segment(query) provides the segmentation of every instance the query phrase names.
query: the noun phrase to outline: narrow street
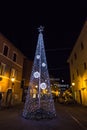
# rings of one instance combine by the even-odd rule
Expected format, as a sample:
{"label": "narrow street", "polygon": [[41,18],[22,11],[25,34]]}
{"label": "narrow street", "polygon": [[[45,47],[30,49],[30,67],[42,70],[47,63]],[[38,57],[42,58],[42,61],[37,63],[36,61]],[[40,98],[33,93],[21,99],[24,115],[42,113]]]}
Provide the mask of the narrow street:
{"label": "narrow street", "polygon": [[30,130],[28,129],[33,130],[86,130],[87,128],[87,108],[85,107],[83,107],[79,105],[65,105],[56,103],[55,105],[56,107],[57,117],[55,119],[49,120],[42,120],[38,121],[34,120],[28,120],[24,119],[21,115],[23,108],[23,104],[19,106],[15,106],[11,108],[8,109],[4,108],[1,110],[0,111],[0,130],[4,130],[8,129],[11,130],[20,130],[18,129],[25,130]]}

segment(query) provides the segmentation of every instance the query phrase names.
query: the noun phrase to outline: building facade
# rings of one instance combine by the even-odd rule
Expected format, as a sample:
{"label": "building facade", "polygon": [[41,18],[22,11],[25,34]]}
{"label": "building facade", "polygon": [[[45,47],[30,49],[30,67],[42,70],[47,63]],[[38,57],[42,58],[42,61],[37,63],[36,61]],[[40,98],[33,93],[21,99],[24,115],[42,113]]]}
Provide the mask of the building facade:
{"label": "building facade", "polygon": [[23,64],[23,68],[22,81],[21,86],[23,89],[22,101],[26,101],[25,100],[27,94],[27,92],[29,85],[30,77],[33,63],[34,62],[27,59],[29,58],[25,57],[24,60]]}
{"label": "building facade", "polygon": [[22,96],[22,92],[21,83],[22,77],[23,65],[24,55],[6,38],[0,33],[0,92],[2,92],[3,98],[3,102],[4,104],[13,103],[13,104],[21,102]]}
{"label": "building facade", "polygon": [[73,95],[76,101],[81,104],[87,106],[87,21],[86,21],[78,38],[72,51],[68,60],[68,61],[70,68],[70,72],[71,80]]}

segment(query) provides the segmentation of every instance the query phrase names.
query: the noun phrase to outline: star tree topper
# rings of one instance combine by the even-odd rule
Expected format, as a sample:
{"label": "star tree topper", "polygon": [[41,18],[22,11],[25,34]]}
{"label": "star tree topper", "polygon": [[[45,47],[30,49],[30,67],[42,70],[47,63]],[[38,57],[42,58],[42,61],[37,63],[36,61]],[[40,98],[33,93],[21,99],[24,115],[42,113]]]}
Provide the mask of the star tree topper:
{"label": "star tree topper", "polygon": [[42,26],[41,25],[38,29],[38,30],[40,33],[43,32],[44,27]]}

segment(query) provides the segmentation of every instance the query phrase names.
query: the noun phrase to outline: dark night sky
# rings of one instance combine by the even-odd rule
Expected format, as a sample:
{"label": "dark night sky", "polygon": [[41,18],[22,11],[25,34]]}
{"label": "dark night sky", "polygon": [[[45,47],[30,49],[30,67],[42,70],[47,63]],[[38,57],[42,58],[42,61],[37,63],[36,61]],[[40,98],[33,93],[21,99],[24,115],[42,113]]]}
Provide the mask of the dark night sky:
{"label": "dark night sky", "polygon": [[43,33],[44,37],[44,41],[46,52],[48,66],[50,74],[53,75],[58,78],[63,78],[68,81],[69,75],[69,70],[67,62],[67,60],[72,49],[80,32],[87,17],[87,0],[36,0],[30,0],[28,1],[24,0],[19,2],[15,0],[16,1],[6,1],[0,2],[0,32],[3,34],[17,47],[30,59],[34,59],[34,57],[37,41],[38,33],[37,28],[41,25],[45,27]]}

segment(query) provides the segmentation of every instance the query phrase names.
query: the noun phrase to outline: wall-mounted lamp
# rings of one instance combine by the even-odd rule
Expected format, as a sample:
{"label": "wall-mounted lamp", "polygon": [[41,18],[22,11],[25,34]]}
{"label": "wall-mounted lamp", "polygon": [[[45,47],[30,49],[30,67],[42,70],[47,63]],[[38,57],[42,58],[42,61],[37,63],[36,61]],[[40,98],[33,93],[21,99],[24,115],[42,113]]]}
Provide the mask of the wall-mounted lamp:
{"label": "wall-mounted lamp", "polygon": [[75,86],[75,84],[76,83],[72,82],[72,86]]}
{"label": "wall-mounted lamp", "polygon": [[13,76],[11,79],[12,83],[12,87],[13,87],[15,80],[15,78]]}

